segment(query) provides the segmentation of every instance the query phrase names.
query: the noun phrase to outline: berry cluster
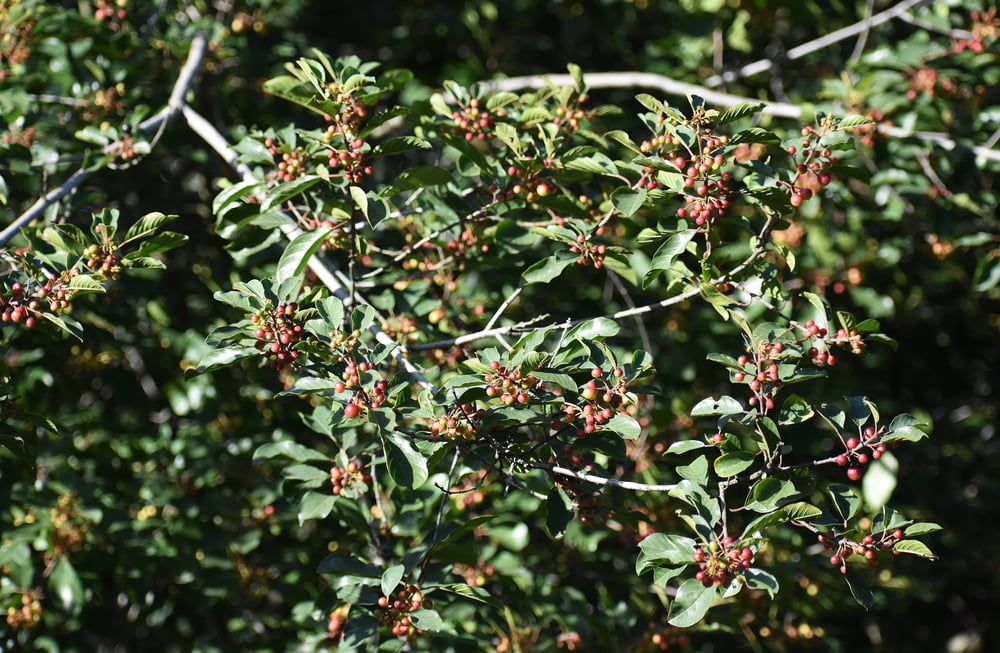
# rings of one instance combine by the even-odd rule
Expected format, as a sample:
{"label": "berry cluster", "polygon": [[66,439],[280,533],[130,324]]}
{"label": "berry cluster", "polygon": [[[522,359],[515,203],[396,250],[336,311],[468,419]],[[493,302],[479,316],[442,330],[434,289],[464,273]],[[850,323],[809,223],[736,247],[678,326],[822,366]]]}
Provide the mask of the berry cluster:
{"label": "berry cluster", "polygon": [[706,173],[700,172],[700,168],[689,166],[686,171],[685,186],[694,190],[694,194],[684,194],[685,206],[678,209],[676,214],[681,218],[693,218],[697,226],[702,227],[710,224],[717,217],[724,216],[728,211],[732,192],[727,183],[733,178],[729,171],[721,171],[719,179],[698,179]]}
{"label": "berry cluster", "polygon": [[987,42],[993,41],[1000,37],[1000,19],[997,8],[994,7],[988,11],[974,11],[970,13],[973,23],[971,27],[971,37],[965,38],[954,38],[952,48],[955,53],[960,54],[967,49],[976,54],[981,54],[985,52]]}
{"label": "berry cluster", "polygon": [[421,632],[411,621],[408,613],[421,609],[431,609],[432,601],[423,597],[421,592],[417,586],[411,584],[398,591],[395,598],[383,596],[378,599],[375,615],[382,624],[390,628],[393,635],[405,640],[412,640]]}
{"label": "berry cluster", "polygon": [[[556,126],[571,131],[575,131],[579,129],[582,121],[591,117],[590,113],[585,111],[577,106],[560,106],[556,108],[556,116],[552,121]],[[576,97],[577,104],[584,104],[589,98],[585,92]]]}
{"label": "berry cluster", "polygon": [[50,275],[45,282],[32,292],[22,283],[15,281],[7,292],[0,291],[0,321],[24,324],[28,329],[36,325],[36,317],[46,310],[52,313],[69,313],[71,309],[72,291],[67,288],[69,281],[79,273],[78,269],[72,268],[57,275]]}
{"label": "berry cluster", "polygon": [[417,321],[412,317],[408,315],[390,316],[381,322],[381,328],[389,337],[398,342],[411,343],[415,342],[417,338]]}
{"label": "berry cluster", "polygon": [[50,519],[53,529],[51,536],[51,554],[57,555],[68,556],[81,550],[90,527],[90,523],[79,509],[76,497],[69,493],[63,493],[59,497],[56,505],[48,509]]}
{"label": "berry cluster", "polygon": [[478,138],[488,138],[492,136],[494,127],[498,118],[506,117],[506,113],[502,108],[493,113],[488,109],[480,106],[480,100],[474,97],[470,99],[467,106],[460,103],[458,109],[454,111],[451,116],[455,126],[464,133],[464,137],[468,142]]}
{"label": "berry cluster", "polygon": [[[598,427],[612,418],[616,413],[616,409],[628,406],[632,400],[628,395],[628,385],[624,380],[624,371],[620,368],[615,368],[612,372],[614,382],[598,385],[599,380],[603,381],[604,371],[596,365],[591,371],[591,378],[583,387],[579,395],[584,401],[582,406],[566,402],[563,408],[566,423],[573,424],[582,418],[583,426],[577,425],[576,436],[581,437],[593,433]],[[561,428],[562,422],[553,422],[553,428]]]}
{"label": "berry cluster", "polygon": [[507,405],[528,403],[531,398],[530,393],[539,386],[541,380],[532,374],[522,375],[520,368],[509,370],[501,365],[498,361],[492,361],[489,365],[491,372],[484,374],[484,381],[487,385],[486,392],[488,397],[498,397],[503,404]]}
{"label": "berry cluster", "polygon": [[39,594],[37,590],[22,590],[20,594],[20,601],[15,600],[6,610],[6,623],[14,629],[30,629],[36,627],[40,622],[43,612]]}
{"label": "berry cluster", "polygon": [[97,272],[112,280],[117,280],[122,269],[121,265],[122,257],[117,250],[117,246],[110,242],[108,242],[103,245],[91,244],[85,249],[84,254],[86,258],[85,265],[91,271]]}
{"label": "berry cluster", "polygon": [[838,567],[841,573],[847,573],[847,560],[852,554],[861,557],[874,564],[877,553],[884,550],[892,550],[895,545],[905,537],[903,530],[898,528],[892,531],[882,531],[878,537],[870,533],[863,536],[861,540],[856,542],[842,537],[838,538],[834,532],[824,532],[817,535],[818,541],[822,543],[826,549],[832,553],[829,559],[831,564]]}
{"label": "berry cluster", "polygon": [[289,182],[302,176],[306,173],[306,166],[310,158],[304,147],[298,146],[293,149],[281,146],[274,138],[267,137],[264,143],[272,157],[276,157],[281,154],[280,160],[277,164],[278,171],[277,176],[282,182]]}
{"label": "berry cluster", "polygon": [[346,467],[332,466],[330,470],[330,476],[333,494],[354,497],[363,492],[371,485],[372,480],[364,466],[353,460],[347,463]]}
{"label": "berry cluster", "polygon": [[821,145],[821,139],[829,128],[826,124],[818,130],[810,126],[804,127],[801,132],[803,139],[800,148],[794,145],[787,147],[786,151],[796,159],[796,174],[792,181],[784,183],[789,196],[789,200],[793,207],[801,206],[804,201],[812,198],[814,194],[830,183],[832,178],[828,170],[838,163],[838,158],[833,156],[830,148]]}
{"label": "berry cluster", "polygon": [[690,637],[684,629],[668,626],[659,625],[651,622],[648,626],[648,630],[639,641],[634,644],[631,650],[641,653],[654,653],[658,651],[666,651],[677,648],[687,648],[690,643]]}
{"label": "berry cluster", "polygon": [[[685,195],[685,206],[678,209],[677,214],[680,218],[693,218],[698,226],[708,225],[716,217],[725,215],[730,205],[731,190],[728,184],[732,177],[730,172],[721,170],[729,160],[724,150],[730,141],[727,135],[714,135],[712,128],[701,127],[706,121],[703,109],[699,108],[688,122],[696,130],[696,143],[687,146],[679,136],[668,130],[667,118],[663,116],[658,117],[658,133],[651,139],[640,144],[640,152],[657,155],[670,162],[679,170],[684,172],[684,186],[688,191]],[[644,167],[644,174],[638,186],[651,189],[656,187],[656,182],[646,179],[653,171]]]}
{"label": "berry cluster", "polygon": [[254,328],[255,346],[274,369],[281,370],[300,357],[300,352],[296,347],[296,343],[300,342],[304,335],[303,327],[296,318],[297,305],[295,302],[273,306],[269,301],[266,307],[251,315],[250,321]]}
{"label": "berry cluster", "polygon": [[746,355],[740,355],[737,359],[738,368],[732,375],[733,381],[737,383],[745,383],[753,394],[747,402],[752,406],[761,406],[765,412],[774,409],[774,392],[784,384],[779,377],[779,369],[776,361],[786,349],[782,342],[770,343],[762,341],[752,353],[753,361]]}
{"label": "berry cluster", "polygon": [[[32,126],[22,128],[16,123],[10,126],[9,130],[0,135],[0,141],[8,145],[12,144],[19,145],[29,149],[32,145],[37,132],[36,127]],[[0,71],[0,80],[3,79],[2,71]],[[2,53],[0,53],[0,59],[2,59]]]}
{"label": "berry cluster", "polygon": [[343,136],[339,136],[339,127],[330,124],[324,134],[324,142],[329,145],[339,138],[341,142],[340,148],[332,145],[327,156],[331,168],[341,170],[344,177],[354,184],[360,183],[364,175],[371,175],[374,171],[369,162],[369,148],[363,139],[355,138],[349,141]]}
{"label": "berry cluster", "polygon": [[[554,479],[554,483],[565,490],[566,494],[572,501],[576,518],[584,525],[592,523],[595,517],[606,514],[603,502],[603,495],[599,490],[595,491],[593,486],[580,479],[567,476],[557,475]],[[552,457],[552,463],[560,462],[566,467],[574,471],[582,471],[590,466],[590,462],[581,454],[575,451],[573,445],[566,445],[561,462]]]}
{"label": "berry cluster", "polygon": [[827,329],[816,324],[814,320],[809,320],[799,327],[805,336],[799,342],[804,343],[812,339],[816,339],[825,344],[823,348],[811,346],[806,350],[806,354],[816,366],[835,366],[838,360],[834,354],[826,350],[825,343],[825,339],[828,333]]}
{"label": "berry cluster", "polygon": [[0,2],[0,25],[3,25],[3,29],[0,33],[0,81],[5,80],[14,68],[28,59],[31,53],[31,44],[38,41],[34,34],[35,22],[24,18],[16,20],[11,20],[11,10],[13,6],[8,2]]}
{"label": "berry cluster", "polygon": [[485,414],[485,410],[477,408],[471,404],[464,404],[459,407],[437,417],[431,421],[430,428],[434,435],[450,439],[458,437],[465,439],[475,439],[477,432],[477,424]]}
{"label": "berry cluster", "polygon": [[510,165],[507,170],[507,175],[512,179],[512,183],[505,190],[501,191],[499,185],[489,185],[489,191],[495,195],[497,200],[501,201],[517,197],[529,202],[534,202],[553,193],[555,188],[538,173],[531,173],[520,169],[516,166]]}
{"label": "berry cluster", "polygon": [[384,380],[376,380],[368,390],[363,388],[364,374],[373,368],[372,364],[367,361],[356,361],[348,358],[343,375],[343,380],[339,380],[334,383],[334,391],[338,394],[349,390],[354,391],[351,399],[344,407],[344,416],[348,419],[353,419],[363,414],[367,410],[377,409],[382,406],[387,397],[388,383]]}
{"label": "berry cluster", "polygon": [[349,604],[345,604],[329,612],[327,637],[333,641],[337,641],[342,637],[347,621],[348,614],[351,606]]}
{"label": "berry cluster", "polygon": [[577,243],[571,246],[570,251],[578,256],[577,263],[581,265],[591,265],[596,269],[602,269],[607,251],[607,246],[604,244],[593,244],[585,234],[579,234],[577,237]]}
{"label": "berry cluster", "polygon": [[135,158],[137,153],[135,148],[136,140],[130,133],[123,133],[120,139],[111,143],[104,148],[104,152],[113,156],[116,158],[115,164],[124,164]]}
{"label": "berry cluster", "polygon": [[128,0],[97,0],[94,12],[94,18],[99,21],[108,20],[113,29],[117,29],[122,21],[127,17],[127,12]]}
{"label": "berry cluster", "polygon": [[834,460],[840,467],[847,467],[847,475],[850,480],[857,481],[861,476],[861,466],[872,460],[877,460],[883,455],[886,449],[885,445],[880,442],[878,433],[875,427],[869,426],[863,432],[863,441],[851,436],[843,441],[845,448],[845,453],[838,455]]}
{"label": "berry cluster", "polygon": [[331,100],[339,105],[339,110],[337,114],[324,116],[327,121],[331,123],[335,134],[339,134],[346,142],[354,139],[356,135],[360,133],[362,120],[368,115],[368,105],[364,100],[354,96],[354,91],[344,91],[343,87],[336,82],[332,82],[327,85],[327,91]]}
{"label": "berry cluster", "polygon": [[729,583],[732,577],[740,575],[746,570],[752,567],[754,553],[751,548],[738,546],[734,538],[727,536],[720,543],[715,541],[710,542],[707,547],[699,546],[695,548],[694,557],[699,566],[699,570],[694,577],[701,582],[704,587],[720,587]]}

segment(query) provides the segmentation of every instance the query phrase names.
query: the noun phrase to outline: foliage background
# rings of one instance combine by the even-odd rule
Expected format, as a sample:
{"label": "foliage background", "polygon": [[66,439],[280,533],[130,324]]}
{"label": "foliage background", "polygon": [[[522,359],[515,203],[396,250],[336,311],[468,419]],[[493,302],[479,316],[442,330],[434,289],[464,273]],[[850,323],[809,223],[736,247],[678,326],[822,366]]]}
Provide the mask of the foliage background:
{"label": "foliage background", "polygon": [[[13,457],[0,460],[0,533],[24,532],[31,509],[40,534],[48,508],[71,493],[89,520],[84,546],[72,556],[80,583],[64,582],[79,607],[61,611],[52,596],[26,650],[150,650],[291,650],[310,627],[307,602],[323,599],[313,570],[338,536],[335,526],[311,522],[301,529],[280,491],[281,478],[251,461],[252,451],[281,431],[305,437],[293,403],[269,401],[274,382],[266,371],[231,368],[185,382],[181,371],[202,356],[205,334],[223,318],[211,295],[235,279],[234,264],[210,226],[214,180],[229,172],[189,130],[176,122],[141,166],[93,175],[63,209],[70,215],[113,206],[134,217],[153,210],[182,214],[174,229],[190,236],[187,246],[170,254],[168,270],[130,276],[82,317],[90,334],[84,345],[28,334],[3,351],[25,405],[60,425],[59,435],[39,437],[34,468]],[[693,651],[735,646],[759,650],[911,650],[994,650],[1000,568],[996,556],[999,455],[995,427],[1000,374],[996,162],[977,160],[966,148],[948,152],[914,139],[878,139],[865,152],[875,177],[870,189],[850,183],[809,226],[800,263],[812,271],[813,286],[844,307],[875,315],[900,349],[879,348],[828,383],[828,394],[862,393],[879,399],[884,412],[915,411],[933,419],[933,439],[898,452],[903,473],[893,501],[908,512],[946,528],[932,543],[939,561],[899,559],[869,614],[856,606],[836,576],[814,561],[788,561],[788,573],[808,580],[786,589],[776,606],[750,606],[759,617],[740,634],[692,633]],[[638,70],[700,84],[724,68],[779,54],[865,16],[865,2],[644,1],[536,2],[525,0],[384,3],[274,2],[214,3],[168,1],[127,6],[134,37],[91,19],[93,6],[77,2],[20,3],[40,11],[24,88],[33,93],[93,97],[92,90],[125,83],[122,105],[90,113],[23,99],[0,88],[7,131],[35,124],[39,143],[60,154],[81,150],[72,133],[89,122],[121,122],[135,106],[163,104],[195,30],[208,29],[214,45],[195,92],[203,112],[236,140],[251,126],[265,127],[303,118],[290,105],[260,93],[260,83],[310,47],[412,69],[418,81],[400,101],[417,102],[446,78],[466,83],[499,76],[562,72],[571,61],[590,71]],[[734,94],[806,104],[832,97],[860,112],[875,110],[898,126],[947,133],[964,145],[987,143],[999,127],[1000,69],[995,31],[983,53],[954,53],[952,38],[899,19],[872,29],[858,58],[851,38],[770,71],[726,84]],[[703,355],[728,345],[698,328],[697,311],[664,314],[656,362],[677,369],[677,386],[667,391],[677,410],[722,387],[723,380]],[[71,168],[52,162],[43,174],[22,165],[27,152],[0,149],[9,189],[5,223]],[[939,26],[970,30],[970,12],[987,9],[976,2],[955,0],[912,13]],[[555,578],[548,610],[577,625],[588,600],[570,591],[565,577]],[[600,91],[600,100],[631,106],[632,89]],[[632,553],[609,549],[585,563],[600,568]],[[936,69],[936,85],[919,88],[915,70]],[[0,646],[16,651],[15,633],[6,632]],[[929,165],[950,194],[934,191]],[[577,563],[567,561],[556,573],[574,572]]]}

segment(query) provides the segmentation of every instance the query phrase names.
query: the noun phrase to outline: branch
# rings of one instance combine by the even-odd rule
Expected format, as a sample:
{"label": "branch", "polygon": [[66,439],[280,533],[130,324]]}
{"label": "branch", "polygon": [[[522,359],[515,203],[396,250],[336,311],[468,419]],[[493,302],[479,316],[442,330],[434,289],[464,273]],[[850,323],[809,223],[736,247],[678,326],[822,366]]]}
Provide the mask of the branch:
{"label": "branch", "polygon": [[[706,87],[678,81],[658,74],[633,72],[588,73],[585,77],[590,88],[646,88],[658,90],[670,95],[699,96],[709,104],[721,107],[728,107],[743,103],[762,103],[761,113],[774,116],[795,119],[802,119],[806,111],[796,105],[782,102],[766,101],[715,91]],[[500,91],[547,88],[551,84],[558,86],[573,85],[574,81],[569,74],[516,77],[480,83],[489,90]],[[953,150],[959,145],[949,135],[938,132],[915,131],[887,125],[878,125],[878,132],[894,138],[917,138],[930,141],[947,150]],[[989,160],[1000,161],[1000,150],[972,145],[966,147],[977,155]]]}
{"label": "branch", "polygon": [[676,488],[676,484],[649,484],[632,481],[626,481],[611,477],[603,477],[545,463],[527,460],[521,460],[518,464],[531,468],[540,469],[559,475],[577,479],[602,486],[608,486],[637,491],[668,492]]}
{"label": "branch", "polygon": [[[785,53],[784,58],[788,60],[795,60],[833,44],[852,37],[858,34],[862,34],[874,27],[904,15],[913,7],[928,3],[929,0],[904,0],[892,8],[803,44],[789,50]],[[714,76],[705,81],[705,85],[709,87],[716,87],[728,82],[771,70],[776,65],[772,59],[762,59],[742,67],[737,71],[729,72]]]}
{"label": "branch", "polygon": [[[188,56],[171,93],[167,106],[154,116],[140,124],[138,130],[145,131],[158,127],[162,130],[167,122],[177,115],[184,104],[184,97],[192,84],[195,76],[201,65],[206,51],[207,37],[202,33],[198,33],[192,41]],[[42,214],[48,206],[58,201],[78,186],[91,174],[92,171],[82,167],[75,172],[61,185],[51,190],[39,199],[0,233],[0,247],[4,246],[24,227]]]}
{"label": "branch", "polygon": [[[181,109],[190,128],[199,136],[231,166],[238,172],[243,181],[253,182],[258,181],[249,166],[239,162],[239,155],[230,145],[227,139],[212,125],[194,109],[185,104]],[[312,255],[307,263],[309,268],[332,293],[346,303],[357,302],[366,304],[368,303],[348,291],[349,283],[337,270],[327,266],[326,262],[318,255]],[[394,347],[391,354],[399,364],[422,386],[432,392],[437,390],[406,356],[408,348],[397,343],[375,324],[370,329],[378,342]],[[281,228],[287,239],[292,240],[303,232],[296,224],[286,223]]]}

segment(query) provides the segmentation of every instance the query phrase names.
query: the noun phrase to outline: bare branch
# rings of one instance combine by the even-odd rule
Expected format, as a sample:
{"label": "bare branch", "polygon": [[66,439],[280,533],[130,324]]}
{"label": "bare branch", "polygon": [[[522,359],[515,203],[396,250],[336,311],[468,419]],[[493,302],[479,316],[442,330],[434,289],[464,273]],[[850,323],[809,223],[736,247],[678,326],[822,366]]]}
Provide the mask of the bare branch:
{"label": "bare branch", "polygon": [[[787,51],[783,57],[787,60],[795,60],[802,57],[841,41],[866,32],[874,27],[900,17],[912,8],[929,2],[929,0],[905,0],[891,8],[850,25],[798,46]],[[772,59],[762,59],[742,67],[737,71],[729,72],[714,76],[705,81],[705,85],[709,87],[717,87],[728,82],[771,70],[776,65]]]}
{"label": "bare branch", "polygon": [[[174,86],[167,106],[156,115],[140,124],[138,129],[145,131],[158,127],[162,130],[163,126],[181,110],[185,96],[203,60],[208,40],[204,34],[200,33],[194,37],[185,63]],[[82,167],[75,172],[61,185],[51,190],[40,198],[27,210],[0,233],[0,246],[6,245],[19,231],[42,214],[48,206],[58,201],[79,185],[90,175],[91,171]]]}

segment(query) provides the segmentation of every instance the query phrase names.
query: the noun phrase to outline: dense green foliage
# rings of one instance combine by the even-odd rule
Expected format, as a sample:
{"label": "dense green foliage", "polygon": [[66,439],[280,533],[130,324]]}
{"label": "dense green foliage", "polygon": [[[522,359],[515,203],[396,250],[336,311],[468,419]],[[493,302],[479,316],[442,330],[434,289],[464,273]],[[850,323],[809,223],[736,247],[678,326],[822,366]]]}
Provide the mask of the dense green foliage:
{"label": "dense green foliage", "polygon": [[[993,560],[995,435],[1000,279],[996,191],[1000,19],[974,2],[876,4],[617,0],[600,3],[506,1],[453,3],[167,2],[0,0],[0,199],[3,209],[0,345],[0,601],[3,650],[911,650],[990,650],[997,578]],[[844,39],[798,47],[864,18],[870,9],[878,20]],[[667,78],[699,86],[685,97]],[[765,56],[772,65],[740,69]]]}

